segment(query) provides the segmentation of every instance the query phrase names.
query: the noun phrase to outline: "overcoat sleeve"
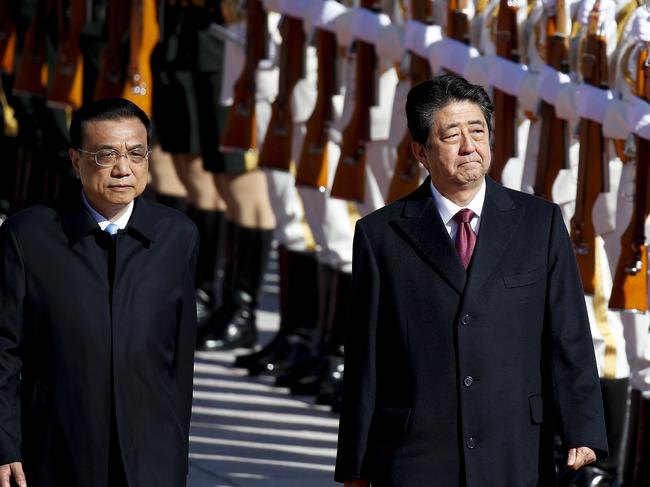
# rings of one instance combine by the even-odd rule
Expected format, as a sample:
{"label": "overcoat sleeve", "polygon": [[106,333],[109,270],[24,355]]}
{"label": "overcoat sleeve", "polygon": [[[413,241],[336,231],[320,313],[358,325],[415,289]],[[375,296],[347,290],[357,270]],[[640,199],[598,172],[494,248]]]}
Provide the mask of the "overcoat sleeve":
{"label": "overcoat sleeve", "polygon": [[571,242],[568,236],[559,207],[555,204],[549,246],[548,277],[546,307],[545,311],[547,328],[550,333],[550,360],[552,385],[557,414],[556,423],[566,449],[585,446],[592,448],[600,459],[607,455],[607,443],[605,433],[604,417],[599,380],[580,276]]}
{"label": "overcoat sleeve", "polygon": [[196,340],[197,318],[194,285],[199,243],[198,233],[193,225],[193,231],[187,251],[187,267],[184,277],[182,298],[179,304],[179,316],[177,326],[176,349],[174,361],[178,386],[179,386],[180,408],[179,416],[182,422],[186,439],[188,438],[190,425],[193,384],[194,353]]}
{"label": "overcoat sleeve", "polygon": [[380,283],[380,277],[376,259],[369,240],[360,220],[356,225],[353,248],[353,268],[350,301],[345,333],[345,371],[343,387],[343,400],[340,423],[335,479],[340,482],[349,479],[366,478],[363,463],[367,448],[368,435],[375,406],[376,380],[376,330]]}
{"label": "overcoat sleeve", "polygon": [[21,435],[20,375],[22,366],[21,343],[23,336],[23,305],[25,294],[25,270],[20,247],[9,225],[5,223],[0,228],[0,465],[21,461],[20,445]]}

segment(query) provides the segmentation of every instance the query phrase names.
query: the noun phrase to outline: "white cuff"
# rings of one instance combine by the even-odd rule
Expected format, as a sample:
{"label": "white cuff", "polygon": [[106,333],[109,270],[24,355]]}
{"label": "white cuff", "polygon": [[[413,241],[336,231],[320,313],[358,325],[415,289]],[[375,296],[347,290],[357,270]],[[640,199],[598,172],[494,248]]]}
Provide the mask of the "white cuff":
{"label": "white cuff", "polygon": [[544,65],[539,79],[539,93],[541,98],[549,104],[555,105],[555,99],[562,84],[570,83],[570,78],[568,74],[562,73],[554,69],[547,65]]}
{"label": "white cuff", "polygon": [[458,74],[463,75],[465,68],[465,66],[469,59],[480,56],[480,53],[473,47],[453,39],[445,37],[441,42],[441,63],[442,67],[446,68]]}
{"label": "white cuff", "polygon": [[554,102],[550,103],[554,106],[555,115],[559,118],[571,122],[576,122],[579,118],[577,107],[576,98],[577,85],[573,83],[566,83],[561,85],[560,86],[555,97]]}
{"label": "white cuff", "polygon": [[312,0],[279,0],[279,11],[284,14],[297,18],[302,19],[306,17],[310,9],[312,4]]}
{"label": "white cuff", "polygon": [[645,6],[640,6],[635,13],[633,20],[630,34],[631,38],[643,42],[650,42],[650,12],[647,11]]}
{"label": "white cuff", "polygon": [[355,35],[354,31],[355,13],[353,9],[349,9],[338,16],[334,22],[338,43],[345,48],[349,47],[353,42]]}
{"label": "white cuff", "polygon": [[628,108],[627,107],[628,103],[619,99],[614,99],[609,102],[605,111],[602,126],[603,135],[608,138],[624,140],[628,137],[630,131],[628,126],[627,115]]}
{"label": "white cuff", "polygon": [[377,43],[381,29],[385,26],[391,24],[390,19],[387,14],[377,14],[365,8],[355,8],[354,30],[354,34],[356,38],[373,45]]}
{"label": "white cuff", "polygon": [[280,11],[282,0],[262,0],[263,6],[263,8],[267,11],[280,12]]}
{"label": "white cuff", "polygon": [[539,83],[539,74],[530,71],[523,77],[518,95],[519,102],[521,107],[524,111],[535,112],[539,103],[539,93],[538,89]]}
{"label": "white cuff", "polygon": [[375,45],[376,54],[379,58],[388,60],[395,63],[399,63],[402,59],[404,54],[403,37],[403,33],[401,28],[394,24],[389,24],[381,27]]}
{"label": "white cuff", "polygon": [[526,65],[513,62],[499,56],[496,56],[491,59],[489,83],[500,90],[512,96],[518,96],[520,89],[522,83],[527,74],[528,69]]}
{"label": "white cuff", "polygon": [[584,83],[577,86],[576,100],[577,110],[579,117],[591,120],[602,124],[608,103],[614,99],[611,90],[600,89]]}
{"label": "white cuff", "polygon": [[428,25],[418,21],[408,20],[405,25],[404,38],[404,48],[426,59],[429,59],[429,52],[431,44],[442,39],[442,30],[440,26]]}
{"label": "white cuff", "polygon": [[481,56],[479,57],[469,59],[465,65],[465,68],[462,74],[470,83],[480,85],[486,88],[490,85],[489,81],[491,65],[494,56]]}
{"label": "white cuff", "polygon": [[335,24],[336,19],[347,10],[346,7],[335,0],[327,0],[323,1],[313,0],[312,9],[310,13],[313,27],[322,29],[332,33],[336,33]]}
{"label": "white cuff", "polygon": [[628,123],[631,131],[637,135],[645,139],[650,140],[650,104],[641,98],[635,96],[630,101],[628,108]]}
{"label": "white cuff", "polygon": [[442,40],[432,43],[429,49],[429,57],[428,57],[431,70],[433,75],[437,74],[442,67],[443,45],[443,41]]}

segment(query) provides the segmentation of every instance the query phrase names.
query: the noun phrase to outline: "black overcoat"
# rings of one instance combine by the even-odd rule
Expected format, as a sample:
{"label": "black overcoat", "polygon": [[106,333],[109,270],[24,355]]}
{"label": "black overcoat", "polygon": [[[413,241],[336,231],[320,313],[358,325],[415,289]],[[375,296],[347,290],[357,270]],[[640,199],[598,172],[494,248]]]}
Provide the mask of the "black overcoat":
{"label": "black overcoat", "polygon": [[532,196],[509,190],[488,179],[478,238],[470,267],[466,273],[437,210],[428,180],[414,193],[359,220],[355,231],[351,307],[346,329],[344,394],[339,436],[336,479],[370,478],[375,486],[505,487],[554,486],[553,431],[558,430],[566,447],[590,446],[602,457],[607,451],[600,389],[584,299],[574,255],[558,206]]}
{"label": "black overcoat", "polygon": [[36,206],[13,215],[0,228],[0,464],[22,460],[30,487],[106,487],[112,407],[126,474],[130,487],[177,487],[185,485],[192,392],[193,356],[196,326],[193,278],[198,242],[196,227],[179,212],[138,198],[126,229],[118,233],[115,244],[107,233],[103,233],[77,197],[72,203],[54,207]]}

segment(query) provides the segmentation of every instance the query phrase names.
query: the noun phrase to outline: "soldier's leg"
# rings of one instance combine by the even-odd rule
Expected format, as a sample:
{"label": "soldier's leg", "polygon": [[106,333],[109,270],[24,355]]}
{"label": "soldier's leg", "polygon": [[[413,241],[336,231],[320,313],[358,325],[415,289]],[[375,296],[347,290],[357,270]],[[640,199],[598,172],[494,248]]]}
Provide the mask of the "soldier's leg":
{"label": "soldier's leg", "polygon": [[183,212],[187,212],[187,192],[186,188],[181,181],[176,171],[171,155],[162,150],[159,144],[155,143],[150,158],[149,170],[151,177],[151,184],[156,192],[156,201]]}

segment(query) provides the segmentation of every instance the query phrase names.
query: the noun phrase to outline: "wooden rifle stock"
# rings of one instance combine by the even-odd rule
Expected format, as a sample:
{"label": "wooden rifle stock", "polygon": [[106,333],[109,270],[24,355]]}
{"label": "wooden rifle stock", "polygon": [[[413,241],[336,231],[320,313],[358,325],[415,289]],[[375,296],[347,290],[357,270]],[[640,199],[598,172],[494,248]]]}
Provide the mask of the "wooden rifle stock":
{"label": "wooden rifle stock", "polygon": [[[387,199],[387,203],[393,202],[415,190],[420,184],[420,164],[413,154],[412,149],[412,137],[407,129],[397,148],[397,157],[394,171],[389,188]],[[409,75],[412,87],[430,78],[431,72],[428,60],[422,58],[414,53],[410,53],[409,62],[410,62]],[[413,19],[425,23],[431,23],[432,14],[431,1],[411,0],[411,10]]]}
{"label": "wooden rifle stock", "polygon": [[80,33],[86,21],[86,0],[56,0],[57,9],[58,43],[57,57],[53,79],[47,94],[47,105],[54,107],[70,107],[75,109],[82,105],[83,79],[83,58],[79,43]]}
{"label": "wooden rifle stock", "polygon": [[[534,184],[534,193],[550,201],[552,200],[552,186],[560,170],[568,166],[569,158],[569,143],[568,124],[563,120],[556,117],[554,106],[542,100],[540,106],[540,113],[541,123],[539,151]],[[563,0],[557,0],[556,9],[556,14],[547,18],[546,57],[547,64],[558,71],[568,72],[569,64],[568,34],[562,30],[566,25]]]}
{"label": "wooden rifle stock", "polygon": [[125,69],[128,63],[123,43],[123,39],[128,30],[130,17],[130,7],[129,0],[112,0],[108,5],[106,24],[108,35],[107,43],[101,55],[100,68],[94,95],[94,99],[123,96]]}
{"label": "wooden rifle stock", "polygon": [[283,38],[280,55],[280,69],[279,92],[272,106],[272,114],[259,158],[259,166],[284,171],[289,171],[291,166],[293,123],[293,116],[291,106],[291,95],[298,81],[303,78],[305,69],[305,56],[304,50],[305,36],[301,19],[288,16],[284,16],[281,28]]}
{"label": "wooden rifle stock", "polygon": [[306,132],[301,151],[296,178],[296,185],[316,188],[323,192],[327,187],[329,170],[328,166],[329,158],[328,151],[329,131],[334,118],[334,111],[331,98],[336,94],[336,74],[337,42],[335,34],[329,32],[322,29],[316,29],[318,64],[318,94],[315,108],[306,124]]}
{"label": "wooden rifle stock", "polygon": [[16,32],[15,25],[11,17],[9,6],[9,0],[0,0],[0,72],[4,74],[12,74],[14,69],[14,63],[16,44]]}
{"label": "wooden rifle stock", "polygon": [[[262,7],[260,0],[248,0],[246,15],[247,19],[246,40],[246,59],[243,71],[234,86],[233,104],[229,112],[221,142],[221,150],[225,152],[236,152],[248,154],[253,159],[257,159],[256,122],[256,71],[259,61],[265,56],[267,37],[267,16]],[[257,161],[253,160],[251,165],[256,165]]]}
{"label": "wooden rifle stock", "polygon": [[[494,107],[495,128],[494,151],[490,169],[490,176],[497,181],[501,182],[504,168],[509,159],[517,154],[516,120],[517,112],[517,103],[516,98],[496,88],[494,88]],[[519,62],[518,46],[517,6],[510,6],[508,0],[501,0],[497,19],[496,50],[497,55],[505,59],[515,62]]]}
{"label": "wooden rifle stock", "polygon": [[[360,202],[365,202],[366,150],[366,145],[370,139],[370,109],[375,99],[375,91],[376,59],[373,45],[356,39],[355,92],[355,103],[351,119],[345,128],[342,135],[341,152],[331,190],[331,197]],[[362,7],[369,9],[374,2],[370,0],[362,0]]]}
{"label": "wooden rifle stock", "polygon": [[[449,0],[447,14],[447,18],[446,35],[451,38],[464,43],[469,44],[470,42],[470,23],[466,12],[468,0]],[[457,74],[462,75],[462,73],[458,73]]]}
{"label": "wooden rifle stock", "polygon": [[[608,188],[608,162],[606,158],[606,147],[600,124],[584,118],[580,122],[579,137],[580,146],[578,180],[575,211],[571,221],[571,235],[585,293],[593,295],[595,288],[595,232],[592,215],[594,205],[599,194]],[[582,74],[585,83],[600,88],[607,88],[607,59],[606,42],[597,33],[599,0],[597,0],[591,13],[590,28],[587,36],[585,53],[582,59]]]}
{"label": "wooden rifle stock", "polygon": [[[648,271],[647,248],[645,230],[645,223],[650,213],[650,193],[648,189],[650,182],[650,141],[636,136],[637,147],[636,152],[636,164],[635,197],[632,217],[630,223],[621,237],[621,252],[616,269],[609,304],[609,309],[638,312],[646,312],[648,308]],[[646,45],[644,50],[640,52],[637,67],[637,95],[650,102],[650,68],[648,56],[649,46]]]}
{"label": "wooden rifle stock", "polygon": [[137,105],[150,116],[152,112],[152,85],[153,79],[150,60],[152,52],[159,39],[159,30],[157,14],[156,0],[131,0],[130,13],[130,33],[129,64],[123,89],[122,97],[128,99]]}
{"label": "wooden rifle stock", "polygon": [[37,0],[34,16],[26,34],[24,47],[13,88],[13,92],[17,94],[22,93],[35,96],[44,97],[46,93],[46,89],[48,78],[48,69],[46,55],[46,46],[47,24],[48,18],[52,5],[50,0]]}

